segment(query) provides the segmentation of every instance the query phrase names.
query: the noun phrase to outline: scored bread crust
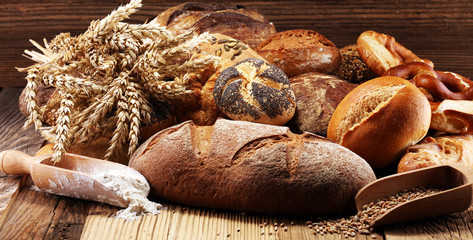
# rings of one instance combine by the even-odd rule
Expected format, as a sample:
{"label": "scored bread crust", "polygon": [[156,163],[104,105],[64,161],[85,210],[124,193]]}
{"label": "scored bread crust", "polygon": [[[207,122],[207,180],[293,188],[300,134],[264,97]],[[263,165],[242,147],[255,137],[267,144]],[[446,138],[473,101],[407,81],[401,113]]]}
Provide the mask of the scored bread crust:
{"label": "scored bread crust", "polygon": [[336,69],[340,64],[341,60],[341,54],[338,48],[329,40],[324,36],[314,31],[301,29],[295,29],[277,33],[258,45],[256,51],[269,62],[279,67],[290,77],[300,74],[311,72],[329,73]]}
{"label": "scored bread crust", "polygon": [[260,43],[272,35],[276,33],[275,26],[261,14],[257,11],[252,9],[248,9],[241,5],[233,6],[213,5],[205,3],[189,2],[169,8],[158,15],[152,22],[164,26],[169,30],[179,33],[191,29],[199,34],[204,32],[215,33],[219,33],[242,41],[246,43],[253,49]]}
{"label": "scored bread crust", "polygon": [[348,94],[337,107],[329,123],[327,134],[329,138],[353,151],[361,156],[374,168],[384,167],[399,159],[407,147],[415,144],[424,138],[430,126],[431,112],[429,103],[425,96],[410,81],[395,77],[381,77],[363,83]]}
{"label": "scored bread crust", "polygon": [[309,133],[299,135],[291,133],[287,127],[282,127],[248,122],[219,119],[214,126],[198,126],[189,121],[164,130],[152,137],[135,152],[130,161],[130,166],[144,175],[149,181],[151,188],[151,195],[159,199],[195,206],[232,210],[279,214],[335,214],[355,210],[354,197],[359,189],[376,178],[373,171],[365,161],[351,151],[331,141]]}

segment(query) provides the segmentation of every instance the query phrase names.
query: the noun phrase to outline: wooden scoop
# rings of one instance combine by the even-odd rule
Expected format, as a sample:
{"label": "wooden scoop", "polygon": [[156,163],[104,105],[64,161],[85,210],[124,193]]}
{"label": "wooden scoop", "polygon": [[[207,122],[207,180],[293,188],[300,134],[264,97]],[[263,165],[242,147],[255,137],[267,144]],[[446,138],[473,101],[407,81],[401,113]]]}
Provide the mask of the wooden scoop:
{"label": "wooden scoop", "polygon": [[364,205],[398,193],[404,190],[419,187],[434,187],[442,189],[447,189],[440,192],[402,203],[384,213],[371,222],[370,226],[373,227],[428,218],[431,217],[440,216],[463,211],[469,208],[472,202],[472,185],[471,170],[459,165],[448,164],[450,165],[439,165],[388,176],[377,180],[360,189],[355,198],[357,210],[361,211]]}
{"label": "wooden scoop", "polygon": [[7,150],[0,153],[0,171],[12,175],[23,175],[30,174],[35,186],[44,192],[65,196],[94,201],[101,202],[120,207],[128,207],[128,202],[119,197],[112,191],[107,189],[102,183],[91,177],[94,173],[112,170],[121,170],[125,169],[129,170],[130,168],[124,165],[103,160],[72,154],[66,154],[66,158],[55,164],[51,159],[51,154],[32,157],[20,151],[12,150]]}

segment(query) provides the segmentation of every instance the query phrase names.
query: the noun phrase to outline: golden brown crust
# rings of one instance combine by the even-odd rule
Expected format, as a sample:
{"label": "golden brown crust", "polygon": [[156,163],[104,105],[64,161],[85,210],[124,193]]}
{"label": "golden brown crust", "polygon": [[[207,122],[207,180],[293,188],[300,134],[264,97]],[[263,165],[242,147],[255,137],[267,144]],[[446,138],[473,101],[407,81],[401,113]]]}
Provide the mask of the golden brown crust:
{"label": "golden brown crust", "polygon": [[243,211],[279,214],[316,214],[320,215],[341,213],[354,210],[354,196],[361,187],[375,179],[374,172],[366,162],[354,153],[328,140],[309,133],[301,135],[293,134],[285,127],[260,124],[243,121],[235,121],[219,119],[214,126],[197,126],[189,121],[164,130],[152,137],[137,150],[130,160],[130,166],[144,175],[150,182],[152,196],[173,202],[196,206]]}
{"label": "golden brown crust", "polygon": [[297,133],[301,133],[305,131],[321,135],[326,137],[328,124],[337,106],[348,93],[354,89],[357,85],[337,78],[335,76],[318,73],[312,72],[314,73],[309,73],[298,75],[290,79],[291,85],[297,100],[297,106],[295,115],[288,124],[292,131]]}
{"label": "golden brown crust", "polygon": [[327,137],[355,152],[365,159],[374,168],[380,168],[388,165],[399,159],[407,147],[417,143],[426,135],[429,128],[431,117],[431,112],[429,103],[423,94],[409,81],[396,77],[379,77],[362,84],[349,93],[337,107],[329,123]]}
{"label": "golden brown crust", "polygon": [[204,3],[191,3],[182,4],[168,9],[160,14],[154,21],[172,31],[179,32],[193,28],[196,33],[201,33],[206,32],[223,34],[242,41],[246,43],[252,48],[256,47],[259,43],[276,33],[275,26],[262,15],[255,10],[247,9],[242,5],[234,6],[212,5]]}
{"label": "golden brown crust", "polygon": [[379,76],[383,76],[384,72],[391,68],[399,65],[403,63],[411,62],[415,61],[424,62],[433,67],[433,63],[429,60],[425,59],[421,59],[408,49],[397,42],[394,37],[373,31],[365,31],[358,37],[356,45],[360,56],[370,69]]}
{"label": "golden brown crust", "polygon": [[473,101],[463,100],[444,100],[439,103],[432,103],[432,116],[431,127],[432,129],[448,133],[457,134],[473,134]]}
{"label": "golden brown crust", "polygon": [[258,45],[256,50],[260,55],[271,63],[279,67],[290,77],[300,74],[311,72],[329,73],[338,67],[341,61],[341,55],[339,50],[332,42],[322,35],[314,31],[301,29],[295,29],[277,33]]}
{"label": "golden brown crust", "polygon": [[399,173],[441,164],[458,163],[473,169],[473,135],[468,134],[466,135],[447,135],[436,137],[428,137],[418,144],[415,145],[408,148],[405,155],[403,156],[398,165],[398,171]]}

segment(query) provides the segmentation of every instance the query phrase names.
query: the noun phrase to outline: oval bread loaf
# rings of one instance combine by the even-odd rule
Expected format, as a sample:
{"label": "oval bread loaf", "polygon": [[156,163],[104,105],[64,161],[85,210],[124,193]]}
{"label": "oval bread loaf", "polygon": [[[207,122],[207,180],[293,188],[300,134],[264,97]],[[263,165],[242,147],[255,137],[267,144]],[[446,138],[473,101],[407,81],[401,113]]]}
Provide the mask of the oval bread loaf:
{"label": "oval bread loaf", "polygon": [[178,33],[191,29],[198,34],[206,32],[213,33],[220,33],[247,43],[253,49],[260,43],[272,35],[276,33],[275,26],[261,14],[256,10],[246,8],[242,5],[225,6],[220,4],[216,5],[198,2],[187,2],[165,10],[160,14],[151,22],[164,26],[169,30]]}
{"label": "oval bread loaf", "polygon": [[256,51],[269,62],[279,67],[290,77],[305,73],[312,72],[330,73],[338,67],[341,61],[341,54],[338,48],[329,40],[324,36],[312,30],[296,29],[276,33],[257,46]]}
{"label": "oval bread loaf", "polygon": [[231,210],[279,214],[305,214],[318,215],[335,214],[355,210],[354,197],[360,188],[375,179],[374,173],[366,161],[347,149],[327,139],[308,133],[299,135],[291,133],[288,128],[242,121],[220,119],[212,126],[198,126],[190,121],[165,129],[149,139],[132,155],[129,165],[144,175],[150,183],[151,195],[159,199],[188,205]]}

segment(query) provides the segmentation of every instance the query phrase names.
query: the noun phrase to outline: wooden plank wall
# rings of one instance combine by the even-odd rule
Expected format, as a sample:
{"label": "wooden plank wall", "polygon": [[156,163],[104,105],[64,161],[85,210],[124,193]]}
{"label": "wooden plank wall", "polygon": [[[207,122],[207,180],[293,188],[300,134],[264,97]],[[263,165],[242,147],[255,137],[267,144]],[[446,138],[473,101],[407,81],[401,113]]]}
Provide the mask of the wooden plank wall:
{"label": "wooden plank wall", "polygon": [[[421,57],[430,59],[437,65],[436,70],[453,71],[473,79],[473,11],[473,1],[469,0],[431,0],[413,1],[409,0],[387,1],[370,0],[362,1],[356,0],[290,1],[217,1],[224,4],[242,4],[250,8],[256,8],[275,24],[277,30],[282,31],[297,28],[312,29],[324,35],[340,47],[354,43],[357,37],[362,31],[371,29],[394,36],[398,41]],[[92,20],[102,18],[125,1],[88,0],[54,1],[3,0],[0,9],[0,87],[13,86],[24,87],[26,74],[17,72],[15,67],[25,67],[33,63],[21,55],[25,49],[34,49],[29,39],[41,42],[44,37],[49,40],[59,33],[66,32],[76,35],[85,31]],[[130,20],[141,22],[154,17],[162,11],[185,1],[172,1],[144,0],[144,7]]]}

